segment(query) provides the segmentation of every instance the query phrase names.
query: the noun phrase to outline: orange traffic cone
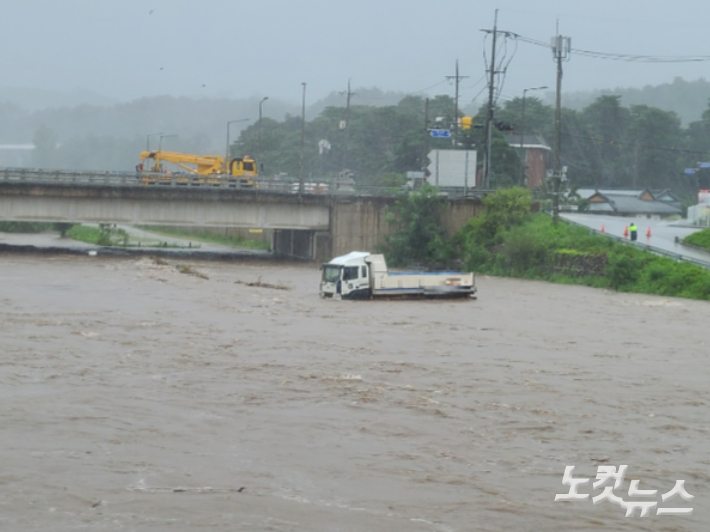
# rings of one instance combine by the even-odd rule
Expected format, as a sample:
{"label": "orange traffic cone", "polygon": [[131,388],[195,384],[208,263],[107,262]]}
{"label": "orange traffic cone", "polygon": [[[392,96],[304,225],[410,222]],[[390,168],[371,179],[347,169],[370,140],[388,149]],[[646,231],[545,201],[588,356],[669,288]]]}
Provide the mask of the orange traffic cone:
{"label": "orange traffic cone", "polygon": [[650,226],[649,226],[646,233],[646,237],[649,238],[652,236],[651,230]]}
{"label": "orange traffic cone", "polygon": [[629,231],[628,226],[626,226],[623,234],[624,238],[628,238],[629,236]]}
{"label": "orange traffic cone", "polygon": [[605,233],[605,227],[602,223],[601,229],[601,233]]}

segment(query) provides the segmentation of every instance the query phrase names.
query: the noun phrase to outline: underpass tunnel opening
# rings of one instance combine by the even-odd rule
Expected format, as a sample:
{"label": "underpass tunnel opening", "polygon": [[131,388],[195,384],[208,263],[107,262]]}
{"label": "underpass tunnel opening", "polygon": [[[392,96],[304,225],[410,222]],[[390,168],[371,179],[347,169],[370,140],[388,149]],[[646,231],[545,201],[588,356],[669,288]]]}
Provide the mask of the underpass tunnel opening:
{"label": "underpass tunnel opening", "polygon": [[273,236],[273,244],[272,248],[276,256],[311,261],[317,259],[316,236],[316,231],[306,230],[280,229],[282,230],[275,230]]}

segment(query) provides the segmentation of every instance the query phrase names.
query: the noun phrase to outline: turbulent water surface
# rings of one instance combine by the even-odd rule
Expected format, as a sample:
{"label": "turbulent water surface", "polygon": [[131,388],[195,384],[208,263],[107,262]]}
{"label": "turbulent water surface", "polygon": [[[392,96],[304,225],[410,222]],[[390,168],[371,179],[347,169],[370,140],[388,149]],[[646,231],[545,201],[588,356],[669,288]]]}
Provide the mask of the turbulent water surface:
{"label": "turbulent water surface", "polygon": [[[264,262],[216,262],[176,259],[78,257],[4,254],[0,258],[0,523],[2,530],[433,531],[706,530],[710,519],[710,431],[707,363],[710,304],[498,278],[478,278],[479,300],[349,302],[318,299],[318,267]],[[576,465],[574,476],[594,479],[599,466],[629,465],[625,483],[614,493],[628,500],[629,479],[640,479],[640,489],[657,489],[659,507],[694,507],[692,516],[624,517],[624,509],[608,502],[554,502],[555,494],[570,491],[561,481],[565,465]],[[681,478],[694,500],[659,500]],[[601,494],[589,483],[580,487],[579,493]]]}

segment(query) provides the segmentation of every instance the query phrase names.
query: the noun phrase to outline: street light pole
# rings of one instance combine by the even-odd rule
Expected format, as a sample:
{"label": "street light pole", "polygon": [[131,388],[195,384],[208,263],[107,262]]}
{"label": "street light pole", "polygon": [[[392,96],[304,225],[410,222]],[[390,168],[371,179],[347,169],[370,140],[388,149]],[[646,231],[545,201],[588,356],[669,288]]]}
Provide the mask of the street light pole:
{"label": "street light pole", "polygon": [[227,139],[226,143],[225,162],[226,168],[229,173],[230,155],[230,128],[231,124],[241,122],[248,121],[248,118],[244,118],[242,119],[238,119],[227,122]]}
{"label": "street light pole", "polygon": [[264,97],[259,104],[259,118],[258,141],[258,148],[259,152],[258,157],[261,158],[262,152],[262,106],[264,101],[268,100],[268,97]]}
{"label": "street light pole", "polygon": [[522,107],[522,114],[520,132],[520,149],[521,163],[520,180],[519,185],[524,187],[525,183],[526,159],[524,149],[524,139],[525,119],[525,115],[526,93],[530,91],[546,89],[549,88],[546,86],[541,86],[539,87],[527,88],[523,90]]}
{"label": "street light pole", "polygon": [[302,82],[303,91],[302,98],[302,116],[301,133],[300,156],[299,188],[299,195],[302,196],[304,191],[304,153],[305,131],[305,113],[306,91],[306,82]]}
{"label": "street light pole", "polygon": [[163,135],[161,131],[160,133],[150,134],[147,135],[147,138],[146,151],[150,151],[150,137]]}

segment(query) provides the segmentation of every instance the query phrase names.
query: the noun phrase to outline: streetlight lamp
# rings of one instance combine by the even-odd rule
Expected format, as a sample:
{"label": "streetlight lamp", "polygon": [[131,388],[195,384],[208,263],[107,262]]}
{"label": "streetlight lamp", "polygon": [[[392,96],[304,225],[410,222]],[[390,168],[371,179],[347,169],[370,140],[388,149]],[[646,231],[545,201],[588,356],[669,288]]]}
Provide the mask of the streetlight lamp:
{"label": "streetlight lamp", "polygon": [[230,125],[234,123],[249,121],[248,117],[242,119],[238,119],[227,122],[227,138],[226,153],[225,162],[227,170],[229,171],[230,155]]}
{"label": "streetlight lamp", "polygon": [[154,136],[158,136],[162,135],[162,132],[159,133],[149,134],[148,133],[147,138],[146,151],[150,151],[150,138]]}
{"label": "streetlight lamp", "polygon": [[162,147],[162,139],[165,138],[175,138],[179,136],[175,134],[170,134],[172,135],[160,135],[159,138],[159,147],[158,151],[161,151]]}
{"label": "streetlight lamp", "polygon": [[264,97],[259,104],[259,122],[258,137],[258,141],[259,157],[261,157],[262,151],[262,106],[264,101],[268,100],[268,97]]}
{"label": "streetlight lamp", "polygon": [[541,86],[539,87],[527,88],[523,90],[522,107],[522,114],[520,132],[520,149],[522,164],[521,163],[520,180],[520,184],[522,187],[525,183],[526,159],[523,146],[524,142],[525,114],[526,93],[530,91],[547,89],[547,86]]}

